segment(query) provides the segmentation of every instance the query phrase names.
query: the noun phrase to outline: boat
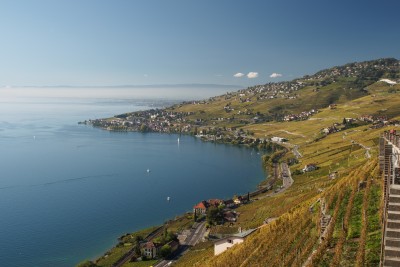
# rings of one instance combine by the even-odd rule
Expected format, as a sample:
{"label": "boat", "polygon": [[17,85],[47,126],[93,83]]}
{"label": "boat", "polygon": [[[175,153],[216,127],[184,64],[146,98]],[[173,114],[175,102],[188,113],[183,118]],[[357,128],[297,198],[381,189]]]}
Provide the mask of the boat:
{"label": "boat", "polygon": [[170,201],[170,197],[168,195],[167,199],[168,203]]}

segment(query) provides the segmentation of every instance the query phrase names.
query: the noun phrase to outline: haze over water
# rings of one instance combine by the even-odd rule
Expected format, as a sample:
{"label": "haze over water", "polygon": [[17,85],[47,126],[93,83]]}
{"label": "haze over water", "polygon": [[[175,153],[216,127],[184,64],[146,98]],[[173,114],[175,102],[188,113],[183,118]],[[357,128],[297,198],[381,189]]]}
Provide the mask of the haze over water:
{"label": "haze over water", "polygon": [[[2,266],[72,266],[85,259],[99,256],[117,242],[116,238],[124,233],[159,224],[191,209],[194,204],[207,198],[226,198],[255,189],[257,184],[265,177],[261,167],[260,155],[248,148],[206,143],[189,136],[180,136],[179,146],[177,142],[178,136],[165,134],[114,133],[76,124],[84,119],[105,117],[124,112],[163,106],[164,100],[143,94],[141,99],[134,95],[116,93],[110,89],[104,89],[104,95],[95,94],[88,89],[70,89],[77,94],[58,94],[48,88],[2,88],[0,92],[0,171],[0,240],[1,244],[0,261]],[[210,91],[208,96],[215,95],[226,91]],[[68,92],[69,87],[57,90]],[[169,195],[171,202],[165,201]]]}

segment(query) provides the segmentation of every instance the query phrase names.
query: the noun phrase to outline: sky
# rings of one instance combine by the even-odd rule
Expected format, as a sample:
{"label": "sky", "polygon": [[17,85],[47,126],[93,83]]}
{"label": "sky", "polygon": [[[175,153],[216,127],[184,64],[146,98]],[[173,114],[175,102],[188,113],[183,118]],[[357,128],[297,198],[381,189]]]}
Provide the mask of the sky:
{"label": "sky", "polygon": [[357,0],[274,1],[264,0],[108,0],[35,0],[0,0],[0,86],[90,86],[177,84],[223,84],[245,86],[292,79],[317,72],[322,69],[351,62],[388,57],[400,58],[400,41],[399,20],[400,1],[392,0],[367,1]]}

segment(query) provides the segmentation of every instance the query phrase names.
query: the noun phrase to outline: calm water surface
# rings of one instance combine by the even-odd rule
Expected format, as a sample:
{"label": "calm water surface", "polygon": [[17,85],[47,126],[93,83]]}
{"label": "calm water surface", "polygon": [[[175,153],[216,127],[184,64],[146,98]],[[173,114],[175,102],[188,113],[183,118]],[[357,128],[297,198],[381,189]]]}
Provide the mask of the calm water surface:
{"label": "calm water surface", "polygon": [[[96,99],[14,98],[6,99],[2,98],[0,105],[0,266],[72,266],[85,259],[94,259],[116,243],[116,238],[123,233],[158,224],[189,210],[195,203],[207,198],[228,198],[235,194],[253,190],[265,175],[262,170],[260,156],[250,149],[202,142],[190,136],[181,136],[179,145],[176,135],[128,133],[113,133],[76,124],[84,119],[104,117],[128,111],[148,108],[152,101],[107,101]],[[169,195],[171,202],[165,201]]]}

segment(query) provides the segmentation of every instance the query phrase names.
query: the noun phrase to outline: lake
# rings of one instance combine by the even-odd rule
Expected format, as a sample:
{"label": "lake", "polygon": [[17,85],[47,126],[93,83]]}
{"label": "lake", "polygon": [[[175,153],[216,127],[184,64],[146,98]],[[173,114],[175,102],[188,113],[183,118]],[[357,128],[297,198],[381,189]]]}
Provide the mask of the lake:
{"label": "lake", "polygon": [[2,266],[72,266],[85,259],[94,259],[116,244],[118,235],[156,225],[192,209],[193,205],[204,199],[215,198],[229,198],[236,194],[243,194],[253,190],[265,176],[261,166],[261,156],[249,148],[201,142],[194,137],[151,133],[114,133],[76,123],[85,119],[106,117],[125,112],[162,106],[163,101],[159,99],[129,99],[84,97],[36,97],[20,95],[0,95],[0,158],[0,261]]}

